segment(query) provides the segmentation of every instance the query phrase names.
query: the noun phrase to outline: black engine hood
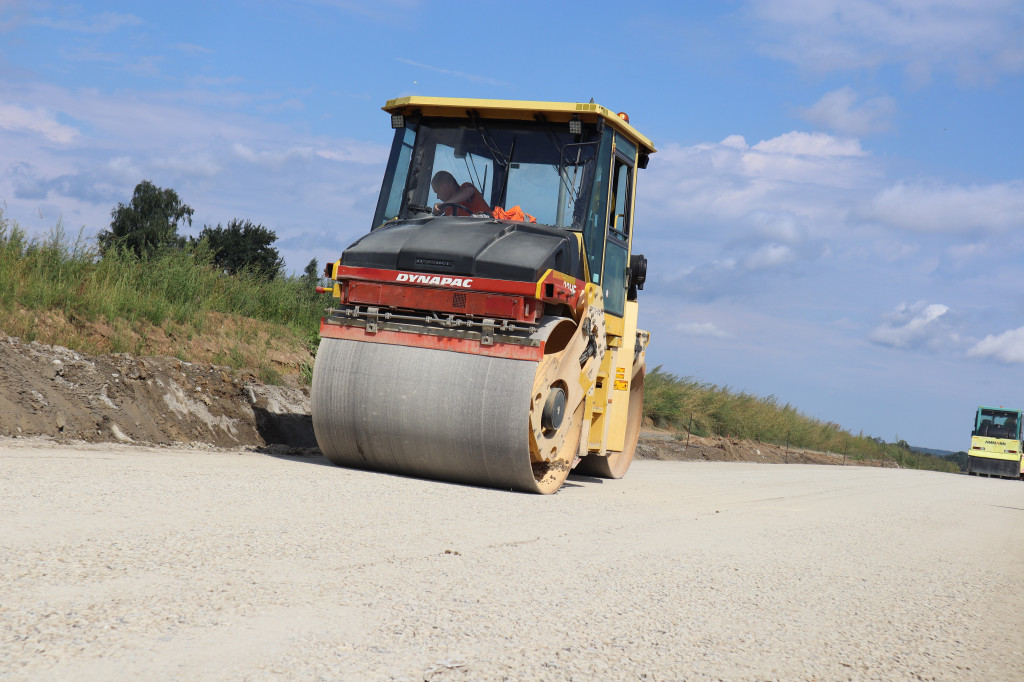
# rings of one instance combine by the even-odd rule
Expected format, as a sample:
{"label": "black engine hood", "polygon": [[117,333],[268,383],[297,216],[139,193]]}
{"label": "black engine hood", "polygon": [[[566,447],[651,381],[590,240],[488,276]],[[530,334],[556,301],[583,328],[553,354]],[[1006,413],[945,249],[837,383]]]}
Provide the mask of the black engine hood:
{"label": "black engine hood", "polygon": [[435,217],[391,223],[381,227],[362,237],[345,250],[340,263],[349,266],[479,277],[505,280],[537,282],[546,270],[551,269],[583,279],[583,271],[577,238],[568,231],[536,224],[465,217]]}

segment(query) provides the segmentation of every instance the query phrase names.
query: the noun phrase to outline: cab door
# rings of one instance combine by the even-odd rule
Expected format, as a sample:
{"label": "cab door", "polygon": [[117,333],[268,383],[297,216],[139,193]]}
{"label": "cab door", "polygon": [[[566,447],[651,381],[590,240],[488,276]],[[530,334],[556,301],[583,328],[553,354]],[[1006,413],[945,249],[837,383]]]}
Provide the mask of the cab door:
{"label": "cab door", "polygon": [[617,133],[615,137],[611,183],[607,218],[603,284],[605,312],[622,318],[624,312],[628,282],[628,273],[633,197],[633,185],[635,173],[636,147]]}

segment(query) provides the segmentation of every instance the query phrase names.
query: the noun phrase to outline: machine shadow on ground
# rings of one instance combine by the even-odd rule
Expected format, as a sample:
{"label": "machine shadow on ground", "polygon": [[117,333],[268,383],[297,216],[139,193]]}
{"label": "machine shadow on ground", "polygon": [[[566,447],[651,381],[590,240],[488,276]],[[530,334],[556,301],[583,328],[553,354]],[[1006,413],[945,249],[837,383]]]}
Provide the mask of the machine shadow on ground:
{"label": "machine shadow on ground", "polygon": [[[266,445],[253,448],[255,452],[282,460],[345,469],[345,467],[337,467],[326,459],[319,449],[313,428],[311,415],[304,413],[282,413],[272,412],[263,407],[252,406],[257,430]],[[604,485],[604,479],[580,474],[570,473],[562,487],[583,488],[593,484]],[[386,472],[353,468],[352,471],[365,471],[385,476],[391,476],[416,480],[432,480]],[[471,488],[480,487],[467,484],[437,480],[439,484]],[[532,494],[519,491],[503,491],[518,494]]]}

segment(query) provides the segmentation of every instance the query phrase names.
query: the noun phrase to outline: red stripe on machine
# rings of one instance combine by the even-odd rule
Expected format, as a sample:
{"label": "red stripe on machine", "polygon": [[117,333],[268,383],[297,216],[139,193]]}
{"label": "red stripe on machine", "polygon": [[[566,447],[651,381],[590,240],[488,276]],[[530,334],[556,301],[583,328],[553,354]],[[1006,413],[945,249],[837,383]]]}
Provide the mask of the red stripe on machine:
{"label": "red stripe on machine", "polygon": [[518,282],[475,277],[465,278],[419,273],[413,273],[373,268],[363,268],[351,266],[338,266],[336,280],[353,280],[373,282],[393,282],[411,285],[466,289],[496,293],[532,296],[535,292],[536,284],[532,282]]}

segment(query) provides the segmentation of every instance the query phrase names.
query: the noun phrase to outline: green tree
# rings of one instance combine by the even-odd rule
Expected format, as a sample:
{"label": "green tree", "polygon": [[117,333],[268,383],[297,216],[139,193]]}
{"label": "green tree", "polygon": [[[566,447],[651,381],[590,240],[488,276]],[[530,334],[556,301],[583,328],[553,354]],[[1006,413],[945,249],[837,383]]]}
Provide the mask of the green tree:
{"label": "green tree", "polygon": [[271,244],[277,240],[276,234],[271,230],[261,225],[254,224],[248,220],[232,219],[225,228],[219,224],[215,227],[204,226],[198,237],[198,241],[206,240],[211,251],[214,263],[219,267],[232,273],[245,269],[271,280],[280,275],[285,263],[279,253]]}
{"label": "green tree", "polygon": [[131,251],[140,257],[146,257],[164,246],[181,246],[184,240],[178,236],[178,225],[183,221],[190,225],[194,211],[191,207],[183,203],[175,191],[158,187],[148,180],[144,180],[135,187],[130,204],[119,203],[112,211],[110,229],[99,234],[98,238],[101,254],[113,247],[122,247]]}
{"label": "green tree", "polygon": [[311,287],[317,285],[320,279],[321,275],[317,259],[313,258],[307,265],[305,268],[301,279],[306,285]]}

